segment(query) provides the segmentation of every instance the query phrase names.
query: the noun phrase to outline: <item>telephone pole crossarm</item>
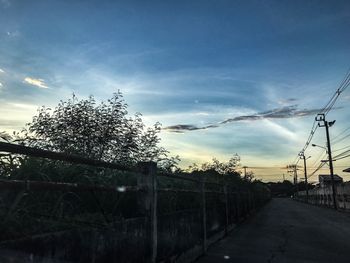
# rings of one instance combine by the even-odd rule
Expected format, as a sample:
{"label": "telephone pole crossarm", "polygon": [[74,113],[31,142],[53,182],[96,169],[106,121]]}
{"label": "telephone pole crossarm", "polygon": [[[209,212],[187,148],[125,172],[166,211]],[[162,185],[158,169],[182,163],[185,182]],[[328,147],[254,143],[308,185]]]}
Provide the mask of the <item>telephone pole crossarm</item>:
{"label": "telephone pole crossarm", "polygon": [[316,121],[318,121],[318,126],[321,127],[325,127],[326,132],[327,146],[328,158],[330,171],[331,183],[332,191],[333,203],[334,209],[338,209],[337,208],[336,191],[334,179],[334,173],[332,156],[330,139],[329,132],[329,127],[333,126],[335,122],[335,120],[330,122],[326,121],[325,118],[325,114],[318,114],[315,118]]}

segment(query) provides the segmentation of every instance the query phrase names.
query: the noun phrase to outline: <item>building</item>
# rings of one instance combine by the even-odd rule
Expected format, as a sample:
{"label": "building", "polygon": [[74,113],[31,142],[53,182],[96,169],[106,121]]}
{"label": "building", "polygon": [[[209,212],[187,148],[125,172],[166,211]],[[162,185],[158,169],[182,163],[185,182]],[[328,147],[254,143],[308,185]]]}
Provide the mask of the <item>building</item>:
{"label": "building", "polygon": [[[329,175],[324,175],[320,174],[319,177],[319,181],[320,187],[324,187],[332,185],[331,184],[331,176]],[[339,176],[334,174],[334,181],[335,185],[337,185],[343,183],[343,178]]]}

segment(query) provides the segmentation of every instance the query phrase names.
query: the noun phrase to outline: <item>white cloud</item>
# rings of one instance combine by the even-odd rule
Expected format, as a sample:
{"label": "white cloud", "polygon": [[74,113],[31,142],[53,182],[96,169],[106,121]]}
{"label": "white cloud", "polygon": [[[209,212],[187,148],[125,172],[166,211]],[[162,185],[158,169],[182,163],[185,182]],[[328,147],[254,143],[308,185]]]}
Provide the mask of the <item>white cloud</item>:
{"label": "white cloud", "polygon": [[297,134],[278,124],[277,123],[267,119],[265,119],[263,120],[266,128],[270,128],[270,130],[276,134],[281,136],[281,137],[286,139],[289,140],[298,141],[299,138],[298,138]]}
{"label": "white cloud", "polygon": [[39,107],[36,105],[31,104],[17,103],[9,102],[8,104],[11,106],[22,109],[28,109],[35,110]]}
{"label": "white cloud", "polygon": [[8,31],[7,33],[8,37],[15,38],[20,37],[21,34],[20,31],[16,30],[12,31]]}
{"label": "white cloud", "polygon": [[47,89],[50,87],[48,87],[43,79],[38,79],[27,77],[24,80],[24,82],[37,87],[40,88]]}
{"label": "white cloud", "polygon": [[0,130],[10,132],[15,131],[13,130],[20,131],[24,127],[26,123],[31,122],[32,118],[36,113],[38,106],[33,104],[29,104],[14,102],[6,102],[3,100],[1,100],[0,115]]}

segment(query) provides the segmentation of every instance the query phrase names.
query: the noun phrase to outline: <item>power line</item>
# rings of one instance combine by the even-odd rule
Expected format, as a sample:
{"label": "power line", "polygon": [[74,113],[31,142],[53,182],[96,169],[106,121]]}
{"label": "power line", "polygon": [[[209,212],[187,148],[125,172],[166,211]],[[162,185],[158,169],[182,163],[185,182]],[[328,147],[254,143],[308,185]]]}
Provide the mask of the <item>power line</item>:
{"label": "power line", "polygon": [[347,150],[333,157],[333,159],[336,159],[350,153],[350,150]]}
{"label": "power line", "polygon": [[347,128],[341,132],[337,135],[333,137],[333,140],[337,140],[336,139],[347,131],[350,130],[350,127]]}
{"label": "power line", "polygon": [[326,163],[324,162],[322,163],[320,163],[318,167],[310,174],[309,174],[308,178],[312,177],[315,173],[321,169]]}
{"label": "power line", "polygon": [[[326,106],[322,108],[318,114],[316,116],[319,114],[323,114],[326,116],[333,107],[335,103],[340,95],[350,84],[350,70],[348,70],[348,71],[338,88],[326,105]],[[314,135],[318,127],[316,119],[315,119],[312,126],[311,131],[306,142],[304,146],[300,152],[305,152],[305,151],[308,147],[309,146]],[[298,154],[297,156],[293,163],[297,164],[300,160]]]}
{"label": "power line", "polygon": [[312,165],[312,167],[316,167],[316,164],[325,157],[327,153],[325,152],[327,151],[322,151],[320,155],[317,157],[315,161]]}
{"label": "power line", "polygon": [[345,149],[350,148],[350,145],[346,146],[342,148],[334,150],[332,151],[335,152]]}
{"label": "power line", "polygon": [[350,137],[350,133],[341,138],[337,140],[333,141],[333,145],[338,143],[344,140],[349,137]]}
{"label": "power line", "polygon": [[346,158],[350,157],[350,154],[345,156],[335,159],[332,160],[335,161]]}
{"label": "power line", "polygon": [[[349,157],[350,157],[350,154],[349,154],[345,156],[343,156],[344,154],[349,153],[350,153],[350,150],[346,150],[348,151],[345,151],[333,157],[333,161],[339,160],[342,159]],[[308,176],[308,178],[312,177],[316,172],[323,168],[323,167],[326,163],[327,162],[323,162],[321,163],[320,163],[318,167]],[[338,167],[340,167],[339,165]]]}

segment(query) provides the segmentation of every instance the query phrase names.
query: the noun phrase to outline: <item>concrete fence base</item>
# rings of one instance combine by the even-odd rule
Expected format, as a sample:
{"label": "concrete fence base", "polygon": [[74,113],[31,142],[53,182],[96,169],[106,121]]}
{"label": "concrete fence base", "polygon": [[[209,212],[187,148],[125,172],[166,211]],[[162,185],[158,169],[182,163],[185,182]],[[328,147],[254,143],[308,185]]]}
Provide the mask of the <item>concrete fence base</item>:
{"label": "concrete fence base", "polygon": [[[300,191],[295,195],[295,199],[299,201],[307,202],[311,204],[316,205],[328,207],[333,208],[333,198],[331,185],[326,187],[312,189],[308,191],[308,198],[305,191]],[[337,208],[340,210],[350,211],[350,185],[346,183],[341,185],[336,186],[336,196]]]}

